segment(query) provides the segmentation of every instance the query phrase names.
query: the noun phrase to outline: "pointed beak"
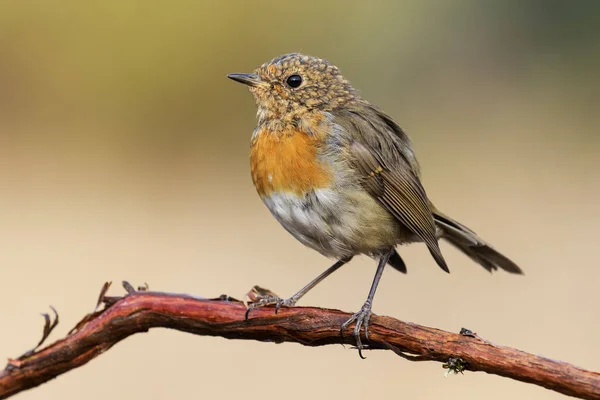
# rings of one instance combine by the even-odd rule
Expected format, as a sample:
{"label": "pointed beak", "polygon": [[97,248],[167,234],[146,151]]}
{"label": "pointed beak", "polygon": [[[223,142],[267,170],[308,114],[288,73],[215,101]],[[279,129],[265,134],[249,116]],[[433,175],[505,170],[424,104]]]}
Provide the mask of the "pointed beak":
{"label": "pointed beak", "polygon": [[253,87],[257,86],[262,83],[262,82],[259,76],[255,74],[241,73],[233,73],[228,75],[227,76],[227,77],[237,82]]}

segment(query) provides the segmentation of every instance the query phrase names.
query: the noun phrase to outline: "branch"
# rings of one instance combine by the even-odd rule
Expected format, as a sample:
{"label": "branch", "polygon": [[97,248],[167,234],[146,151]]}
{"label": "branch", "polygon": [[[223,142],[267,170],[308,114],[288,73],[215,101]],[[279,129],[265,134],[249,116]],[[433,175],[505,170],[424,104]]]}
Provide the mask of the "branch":
{"label": "branch", "polygon": [[[248,321],[244,319],[246,308],[242,302],[223,296],[217,299],[204,299],[183,295],[133,290],[130,285],[125,284],[129,294],[123,297],[104,297],[109,285],[104,287],[97,303],[105,307],[87,316],[65,337],[40,350],[36,348],[15,360],[10,360],[4,371],[0,373],[0,400],[23,391],[35,387],[72,369],[82,366],[128,336],[157,327],[173,329],[199,335],[218,336],[230,339],[241,339],[274,342],[293,342],[308,346],[319,346],[331,344],[355,344],[350,329],[341,338],[339,326],[349,318],[350,314],[335,310],[305,307],[283,308],[276,315],[271,307],[253,310]],[[464,329],[458,334],[400,321],[390,317],[374,316],[370,319],[368,349],[389,349],[411,361],[439,361],[452,372],[481,371],[535,384],[564,394],[585,399],[600,399],[600,374],[582,369],[566,363],[545,358],[507,347],[495,345]],[[50,333],[52,326],[50,318],[46,318],[45,337]]]}

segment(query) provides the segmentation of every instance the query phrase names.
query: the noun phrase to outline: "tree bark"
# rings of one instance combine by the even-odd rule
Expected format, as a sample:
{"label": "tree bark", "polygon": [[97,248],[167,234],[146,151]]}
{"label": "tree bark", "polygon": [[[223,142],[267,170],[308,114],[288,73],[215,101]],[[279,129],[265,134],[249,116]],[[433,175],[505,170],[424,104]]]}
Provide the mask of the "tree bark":
{"label": "tree bark", "polygon": [[[104,304],[103,309],[86,316],[67,336],[41,349],[36,348],[16,359],[11,359],[0,377],[0,400],[48,381],[72,369],[82,366],[128,336],[157,327],[179,330],[198,335],[219,336],[230,339],[241,339],[274,342],[293,342],[308,346],[319,346],[331,344],[356,344],[350,328],[341,336],[340,327],[351,315],[342,311],[308,307],[281,308],[277,315],[271,307],[252,310],[248,320],[244,319],[246,308],[242,302],[223,296],[217,299],[205,299],[182,295],[134,290],[125,282],[129,294],[123,297],[104,297],[109,285],[105,285],[98,301],[99,307]],[[459,334],[404,322],[388,317],[372,315],[369,327],[368,349],[388,349],[411,361],[439,361],[452,372],[481,371],[535,384],[564,394],[585,399],[600,400],[600,374],[582,369],[566,363],[534,355],[508,347],[496,345],[467,330]],[[55,324],[47,315],[43,340],[47,337]]]}

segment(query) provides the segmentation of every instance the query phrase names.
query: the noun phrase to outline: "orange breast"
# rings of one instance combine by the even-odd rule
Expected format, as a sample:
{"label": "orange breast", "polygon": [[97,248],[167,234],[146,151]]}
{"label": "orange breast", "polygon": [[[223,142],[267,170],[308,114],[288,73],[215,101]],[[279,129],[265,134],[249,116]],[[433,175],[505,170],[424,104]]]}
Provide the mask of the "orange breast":
{"label": "orange breast", "polygon": [[329,168],[317,159],[317,153],[322,142],[320,138],[297,131],[284,134],[265,131],[258,131],[252,142],[251,149],[251,171],[253,180],[258,192],[262,196],[267,196],[273,192],[280,191],[286,191],[301,195],[315,189],[329,186],[332,179],[332,174]]}

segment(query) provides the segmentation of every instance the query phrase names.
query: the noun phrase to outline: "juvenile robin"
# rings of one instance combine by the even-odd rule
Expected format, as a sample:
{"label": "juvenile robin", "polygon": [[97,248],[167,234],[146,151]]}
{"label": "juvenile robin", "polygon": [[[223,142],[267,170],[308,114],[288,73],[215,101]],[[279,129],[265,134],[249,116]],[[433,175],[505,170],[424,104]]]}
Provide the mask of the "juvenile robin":
{"label": "juvenile robin", "polygon": [[523,273],[516,264],[493,248],[470,229],[439,211],[428,198],[420,180],[419,166],[409,137],[391,117],[361,97],[335,66],[325,60],[306,55],[292,53],[278,57],[256,69],[253,74],[239,73],[227,75],[230,79],[247,85],[256,102],[258,122],[251,139],[250,161],[252,178],[259,195],[272,214],[288,232],[305,245],[338,261],[287,300],[265,294],[248,309],[269,305],[292,306],[311,289],[358,254],[365,254],[378,260],[377,270],[366,301],[360,310],[341,326],[342,332],[355,322],[353,333],[360,351],[363,347],[360,335],[361,326],[367,339],[373,299],[386,264],[406,274],[405,263],[395,249],[398,245],[423,241],[441,270],[449,271],[437,241],[443,238],[490,272],[498,269],[517,274]]}

